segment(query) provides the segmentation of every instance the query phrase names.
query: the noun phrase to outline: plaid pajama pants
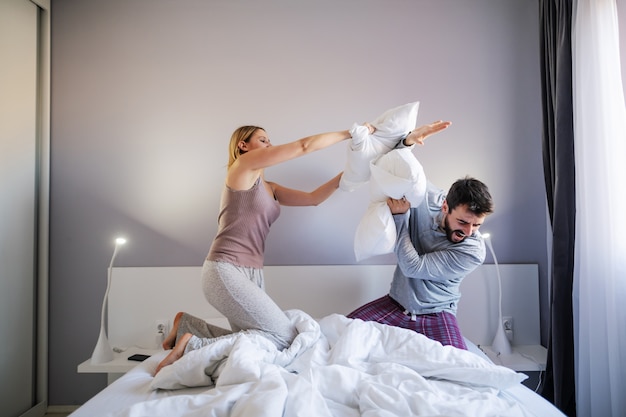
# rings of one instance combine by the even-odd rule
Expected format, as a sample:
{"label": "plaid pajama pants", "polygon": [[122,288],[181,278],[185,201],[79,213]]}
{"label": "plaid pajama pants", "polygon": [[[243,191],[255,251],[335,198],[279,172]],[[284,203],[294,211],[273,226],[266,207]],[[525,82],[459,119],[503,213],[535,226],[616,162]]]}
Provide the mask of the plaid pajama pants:
{"label": "plaid pajama pants", "polygon": [[359,308],[348,315],[349,318],[358,319],[365,321],[374,321],[380,323],[412,330],[422,334],[434,340],[438,341],[443,345],[451,345],[461,349],[468,350],[455,317],[452,313],[444,311],[436,313],[417,315],[412,315],[405,310],[398,302],[388,295],[386,295]]}

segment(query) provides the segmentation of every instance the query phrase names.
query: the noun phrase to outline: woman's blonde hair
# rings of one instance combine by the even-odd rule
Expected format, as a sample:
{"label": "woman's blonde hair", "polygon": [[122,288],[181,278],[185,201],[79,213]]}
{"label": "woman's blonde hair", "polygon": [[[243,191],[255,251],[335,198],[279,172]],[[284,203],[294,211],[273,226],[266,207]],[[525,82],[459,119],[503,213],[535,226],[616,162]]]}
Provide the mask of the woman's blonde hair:
{"label": "woman's blonde hair", "polygon": [[261,127],[257,126],[241,126],[234,131],[231,136],[229,147],[229,157],[228,166],[229,168],[242,153],[238,146],[238,142],[242,141],[247,143],[257,129],[266,130]]}

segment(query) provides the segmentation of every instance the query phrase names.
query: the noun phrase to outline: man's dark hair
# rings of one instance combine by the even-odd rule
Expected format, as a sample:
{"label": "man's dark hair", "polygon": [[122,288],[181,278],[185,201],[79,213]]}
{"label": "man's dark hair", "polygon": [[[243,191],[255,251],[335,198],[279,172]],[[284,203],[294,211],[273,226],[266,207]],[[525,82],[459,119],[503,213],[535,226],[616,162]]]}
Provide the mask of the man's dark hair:
{"label": "man's dark hair", "polygon": [[493,212],[493,202],[487,186],[477,179],[466,176],[465,178],[458,180],[452,184],[447,194],[446,199],[450,211],[460,205],[467,205],[468,209],[476,215],[489,214]]}

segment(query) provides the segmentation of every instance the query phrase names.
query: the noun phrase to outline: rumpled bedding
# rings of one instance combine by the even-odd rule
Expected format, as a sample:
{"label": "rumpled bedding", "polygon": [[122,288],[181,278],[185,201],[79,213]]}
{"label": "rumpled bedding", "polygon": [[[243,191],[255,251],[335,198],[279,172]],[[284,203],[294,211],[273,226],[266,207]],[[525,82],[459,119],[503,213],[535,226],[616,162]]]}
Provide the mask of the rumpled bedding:
{"label": "rumpled bedding", "polygon": [[278,351],[270,341],[258,335],[237,334],[187,354],[173,364],[162,369],[152,381],[152,389],[174,389],[190,386],[208,385],[206,391],[192,395],[183,394],[139,403],[110,415],[115,417],[164,416],[309,416],[314,417],[391,416],[531,416],[525,408],[500,391],[520,383],[526,376],[493,364],[473,353],[441,344],[412,331],[371,322],[349,319],[341,315],[331,315],[317,321],[298,309],[285,312],[300,332],[289,349]]}

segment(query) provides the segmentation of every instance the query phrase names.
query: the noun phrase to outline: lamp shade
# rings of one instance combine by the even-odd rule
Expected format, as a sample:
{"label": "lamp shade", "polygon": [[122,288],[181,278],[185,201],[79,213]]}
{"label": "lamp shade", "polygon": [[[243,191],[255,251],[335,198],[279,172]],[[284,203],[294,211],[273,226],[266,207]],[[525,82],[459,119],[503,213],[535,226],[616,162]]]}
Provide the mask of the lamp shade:
{"label": "lamp shade", "polygon": [[122,238],[117,238],[115,241],[115,246],[108,270],[107,277],[107,285],[103,300],[101,312],[101,325],[98,340],[91,357],[91,364],[99,364],[109,362],[114,358],[113,351],[108,340],[105,324],[105,314],[108,303],[108,295],[110,290],[112,269],[119,246],[120,246],[126,243],[126,239]]}

